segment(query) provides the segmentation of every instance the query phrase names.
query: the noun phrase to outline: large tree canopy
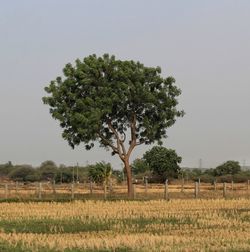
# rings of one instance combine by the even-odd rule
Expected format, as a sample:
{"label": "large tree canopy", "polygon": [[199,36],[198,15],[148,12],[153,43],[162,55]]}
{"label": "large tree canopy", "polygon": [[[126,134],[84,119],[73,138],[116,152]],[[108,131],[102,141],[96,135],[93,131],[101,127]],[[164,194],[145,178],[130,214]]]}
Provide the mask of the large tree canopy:
{"label": "large tree canopy", "polygon": [[[44,103],[49,105],[52,116],[59,121],[61,126],[64,130],[62,136],[73,147],[83,142],[85,145],[86,149],[91,149],[98,140],[100,145],[112,149],[112,154],[118,154],[121,160],[124,162],[127,173],[129,194],[131,195],[132,182],[131,181],[131,170],[129,164],[129,158],[131,153],[136,146],[142,144],[150,144],[156,141],[161,144],[162,138],[166,137],[166,129],[175,123],[176,118],[183,115],[183,111],[178,111],[176,107],[178,103],[176,98],[180,95],[181,91],[174,84],[175,80],[171,77],[164,78],[160,75],[161,71],[160,67],[146,67],[140,62],[116,60],[114,56],[110,56],[106,53],[102,58],[95,55],[88,56],[82,60],[77,59],[75,65],[67,64],[63,70],[64,77],[58,77],[48,85],[45,89],[49,96],[43,98]],[[126,136],[129,130],[129,137]]]}

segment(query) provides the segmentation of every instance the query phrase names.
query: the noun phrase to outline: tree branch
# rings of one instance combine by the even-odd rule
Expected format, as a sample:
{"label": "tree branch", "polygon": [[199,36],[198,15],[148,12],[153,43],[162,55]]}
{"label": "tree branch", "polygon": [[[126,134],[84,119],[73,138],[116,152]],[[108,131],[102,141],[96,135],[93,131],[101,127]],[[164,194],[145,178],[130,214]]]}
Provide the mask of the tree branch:
{"label": "tree branch", "polygon": [[137,144],[136,143],[136,115],[134,112],[132,115],[132,119],[130,124],[131,130],[131,141],[129,149],[127,155],[129,157],[132,151]]}
{"label": "tree branch", "polygon": [[[115,136],[115,137],[117,141],[117,146],[118,154],[122,161],[123,159],[124,161],[124,158],[126,154],[126,150],[124,145],[122,141],[120,140],[118,132],[115,130],[111,123],[111,120],[109,120],[108,123],[108,125],[111,130]],[[122,147],[122,152],[121,150]]]}
{"label": "tree branch", "polygon": [[102,140],[102,141],[106,143],[106,145],[110,146],[116,154],[117,152],[118,154],[118,150],[117,147],[116,147],[108,140],[100,133],[98,133],[98,135]]}

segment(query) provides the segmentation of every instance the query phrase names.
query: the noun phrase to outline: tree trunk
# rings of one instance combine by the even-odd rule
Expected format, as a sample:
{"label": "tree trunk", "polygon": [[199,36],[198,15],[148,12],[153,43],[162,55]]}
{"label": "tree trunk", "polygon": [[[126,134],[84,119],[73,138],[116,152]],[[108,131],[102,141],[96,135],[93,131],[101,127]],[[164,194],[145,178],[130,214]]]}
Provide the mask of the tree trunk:
{"label": "tree trunk", "polygon": [[128,194],[128,195],[131,199],[133,196],[132,180],[132,175],[131,168],[129,164],[129,160],[127,159],[126,158],[124,162],[127,178]]}

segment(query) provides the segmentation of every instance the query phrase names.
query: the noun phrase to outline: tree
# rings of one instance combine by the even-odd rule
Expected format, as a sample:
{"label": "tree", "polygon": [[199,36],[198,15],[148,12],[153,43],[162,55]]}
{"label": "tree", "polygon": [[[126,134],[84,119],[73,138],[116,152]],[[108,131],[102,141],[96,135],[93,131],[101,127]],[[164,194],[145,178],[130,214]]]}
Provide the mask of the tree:
{"label": "tree", "polygon": [[49,160],[45,161],[40,165],[40,166],[38,170],[38,171],[40,175],[41,180],[55,180],[56,175],[58,172],[57,166],[56,165],[53,161]]}
{"label": "tree", "polygon": [[226,161],[226,162],[216,167],[214,172],[215,174],[215,176],[220,176],[229,174],[233,175],[239,173],[241,171],[241,167],[238,161],[234,161],[230,160],[231,161]]}
{"label": "tree", "polygon": [[156,175],[160,178],[161,182],[166,180],[166,178],[174,177],[178,174],[180,170],[179,163],[181,163],[182,159],[182,158],[178,156],[174,150],[159,146],[155,146],[150,150],[146,152],[143,156],[143,158],[147,163],[155,176]]}
{"label": "tree", "polygon": [[28,181],[32,181],[32,182],[37,180],[38,176],[37,177],[36,171],[35,169],[28,165],[23,165],[21,166],[16,166],[16,167],[9,175],[10,178],[16,181],[24,181],[24,182]]}
{"label": "tree", "polygon": [[89,170],[89,178],[93,181],[97,183],[99,183],[107,185],[112,173],[112,168],[110,163],[107,164],[103,162],[99,162],[94,165],[91,166]]}
{"label": "tree", "polygon": [[166,137],[166,129],[174,124],[177,117],[183,116],[183,111],[178,111],[176,107],[178,103],[177,98],[181,92],[174,84],[175,80],[171,77],[164,78],[160,76],[161,72],[160,67],[146,67],[139,62],[116,60],[114,56],[110,56],[106,53],[102,58],[95,55],[91,55],[81,60],[77,59],[74,66],[68,63],[63,70],[64,77],[58,77],[49,84],[44,90],[50,95],[43,98],[43,103],[50,105],[50,112],[53,118],[60,121],[60,125],[63,129],[62,137],[68,141],[69,145],[73,148],[83,142],[87,150],[91,149],[98,140],[101,146],[111,150],[113,155],[117,154],[124,164],[127,176],[128,194],[132,197],[132,177],[130,164],[129,160],[132,152],[136,146],[143,144],[150,144],[156,142],[161,143],[161,139]]}
{"label": "tree", "polygon": [[150,170],[150,169],[147,163],[144,159],[140,159],[138,158],[136,159],[135,159],[131,165],[132,170],[134,174],[144,173]]}

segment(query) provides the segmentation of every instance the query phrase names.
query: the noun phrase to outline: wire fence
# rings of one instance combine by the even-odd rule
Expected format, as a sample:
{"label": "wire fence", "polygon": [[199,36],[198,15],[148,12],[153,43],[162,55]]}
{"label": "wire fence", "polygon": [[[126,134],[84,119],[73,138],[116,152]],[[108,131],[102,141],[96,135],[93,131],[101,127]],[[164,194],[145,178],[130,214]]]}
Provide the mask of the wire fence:
{"label": "wire fence", "polygon": [[[0,199],[4,200],[9,199],[52,199],[50,200],[66,199],[127,199],[127,188],[126,184],[114,184],[110,183],[107,185],[99,185],[91,182],[87,183],[56,184],[52,182],[40,182],[27,184],[18,182],[8,182],[4,183],[0,183]],[[143,200],[152,199],[163,199],[167,200],[172,199],[190,199],[195,198],[200,199],[235,198],[243,197],[246,198],[250,198],[250,182],[248,179],[247,183],[234,183],[233,181],[230,183],[216,183],[212,184],[206,183],[186,181],[182,180],[174,183],[168,183],[168,180],[163,184],[153,184],[149,183],[133,184],[133,199]]]}

